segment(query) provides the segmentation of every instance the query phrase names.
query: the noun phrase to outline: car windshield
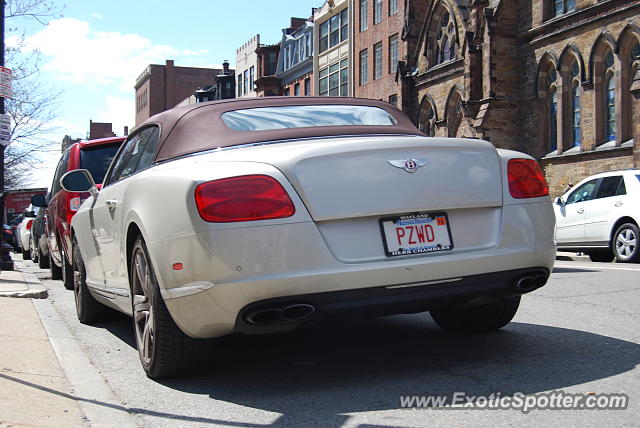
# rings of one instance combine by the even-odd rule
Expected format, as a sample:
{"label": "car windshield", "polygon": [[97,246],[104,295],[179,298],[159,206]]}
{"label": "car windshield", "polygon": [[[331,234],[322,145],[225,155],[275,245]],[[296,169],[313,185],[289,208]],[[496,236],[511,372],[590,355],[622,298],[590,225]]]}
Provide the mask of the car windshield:
{"label": "car windshield", "polygon": [[346,105],[314,105],[312,106],[288,106],[257,108],[230,111],[223,114],[222,118],[226,126],[233,130],[244,131],[254,131],[325,126],[391,126],[397,123],[391,115],[381,108],[368,106]]}
{"label": "car windshield", "polygon": [[119,141],[118,143],[109,145],[102,145],[95,147],[87,147],[81,150],[80,163],[80,168],[89,170],[96,184],[97,183],[102,183],[107,169],[121,144]]}

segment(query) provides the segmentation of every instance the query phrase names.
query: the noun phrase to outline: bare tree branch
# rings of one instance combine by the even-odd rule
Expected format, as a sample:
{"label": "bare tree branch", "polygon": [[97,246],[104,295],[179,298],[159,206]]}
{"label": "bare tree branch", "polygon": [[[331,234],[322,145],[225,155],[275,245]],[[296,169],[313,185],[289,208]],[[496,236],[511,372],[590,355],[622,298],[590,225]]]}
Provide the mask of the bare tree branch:
{"label": "bare tree branch", "polygon": [[10,139],[12,143],[5,150],[5,188],[16,189],[28,185],[33,168],[37,168],[41,162],[38,154],[49,153],[59,149],[59,143],[46,138],[55,130],[52,124],[58,115],[59,102],[61,91],[46,85],[40,80],[40,53],[36,50],[29,50],[25,44],[25,31],[19,31],[17,26],[25,20],[37,22],[45,26],[49,20],[60,16],[62,8],[48,0],[6,0],[5,12],[6,22],[16,26],[8,31],[21,34],[17,37],[12,38],[13,43],[5,48],[5,58],[7,66],[13,70],[13,98],[5,100],[5,110],[11,119]]}

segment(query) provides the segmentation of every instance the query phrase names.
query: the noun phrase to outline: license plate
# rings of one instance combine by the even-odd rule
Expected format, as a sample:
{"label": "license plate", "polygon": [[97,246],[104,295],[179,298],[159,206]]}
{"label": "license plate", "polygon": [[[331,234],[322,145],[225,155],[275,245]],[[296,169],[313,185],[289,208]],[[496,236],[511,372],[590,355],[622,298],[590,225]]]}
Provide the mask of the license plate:
{"label": "license plate", "polygon": [[381,219],[380,223],[386,256],[396,256],[432,253],[451,250],[453,246],[448,220],[446,213],[418,213]]}

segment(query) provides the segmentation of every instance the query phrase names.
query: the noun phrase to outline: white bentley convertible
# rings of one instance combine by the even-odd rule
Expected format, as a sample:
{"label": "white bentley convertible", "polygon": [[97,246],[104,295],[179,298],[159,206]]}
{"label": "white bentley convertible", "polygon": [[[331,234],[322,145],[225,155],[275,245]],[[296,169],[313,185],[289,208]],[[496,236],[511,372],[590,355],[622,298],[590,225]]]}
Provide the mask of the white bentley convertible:
{"label": "white bentley convertible", "polygon": [[188,366],[198,340],[236,333],[257,334],[286,331],[343,312],[367,316],[430,311],[437,324],[449,331],[483,331],[504,327],[516,313],[521,295],[545,285],[555,260],[554,216],[545,180],[535,160],[522,153],[498,150],[486,141],[424,137],[401,112],[386,102],[347,98],[277,97],[211,102],[176,108],[148,119],[130,135],[114,159],[99,192],[86,170],[71,171],[62,178],[64,189],[91,193],[72,220],[77,315],[82,323],[99,322],[107,306],[132,315],[142,367],[153,378],[175,375]]}

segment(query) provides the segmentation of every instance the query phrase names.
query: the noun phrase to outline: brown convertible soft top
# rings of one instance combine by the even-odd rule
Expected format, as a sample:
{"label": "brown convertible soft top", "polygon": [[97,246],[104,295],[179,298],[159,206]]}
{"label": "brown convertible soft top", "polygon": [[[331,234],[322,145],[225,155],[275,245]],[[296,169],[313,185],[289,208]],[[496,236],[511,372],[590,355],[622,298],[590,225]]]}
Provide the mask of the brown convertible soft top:
{"label": "brown convertible soft top", "polygon": [[[192,153],[224,147],[288,139],[329,136],[373,134],[393,134],[424,135],[413,125],[406,115],[387,102],[365,99],[341,97],[265,97],[242,100],[226,100],[201,103],[173,108],[147,119],[138,129],[153,124],[160,125],[160,142],[155,161],[161,161]],[[395,119],[398,124],[381,126],[325,126],[249,131],[233,130],[226,126],[221,117],[224,112],[244,109],[283,106],[299,106],[301,105],[350,105],[371,106],[383,109]]]}

